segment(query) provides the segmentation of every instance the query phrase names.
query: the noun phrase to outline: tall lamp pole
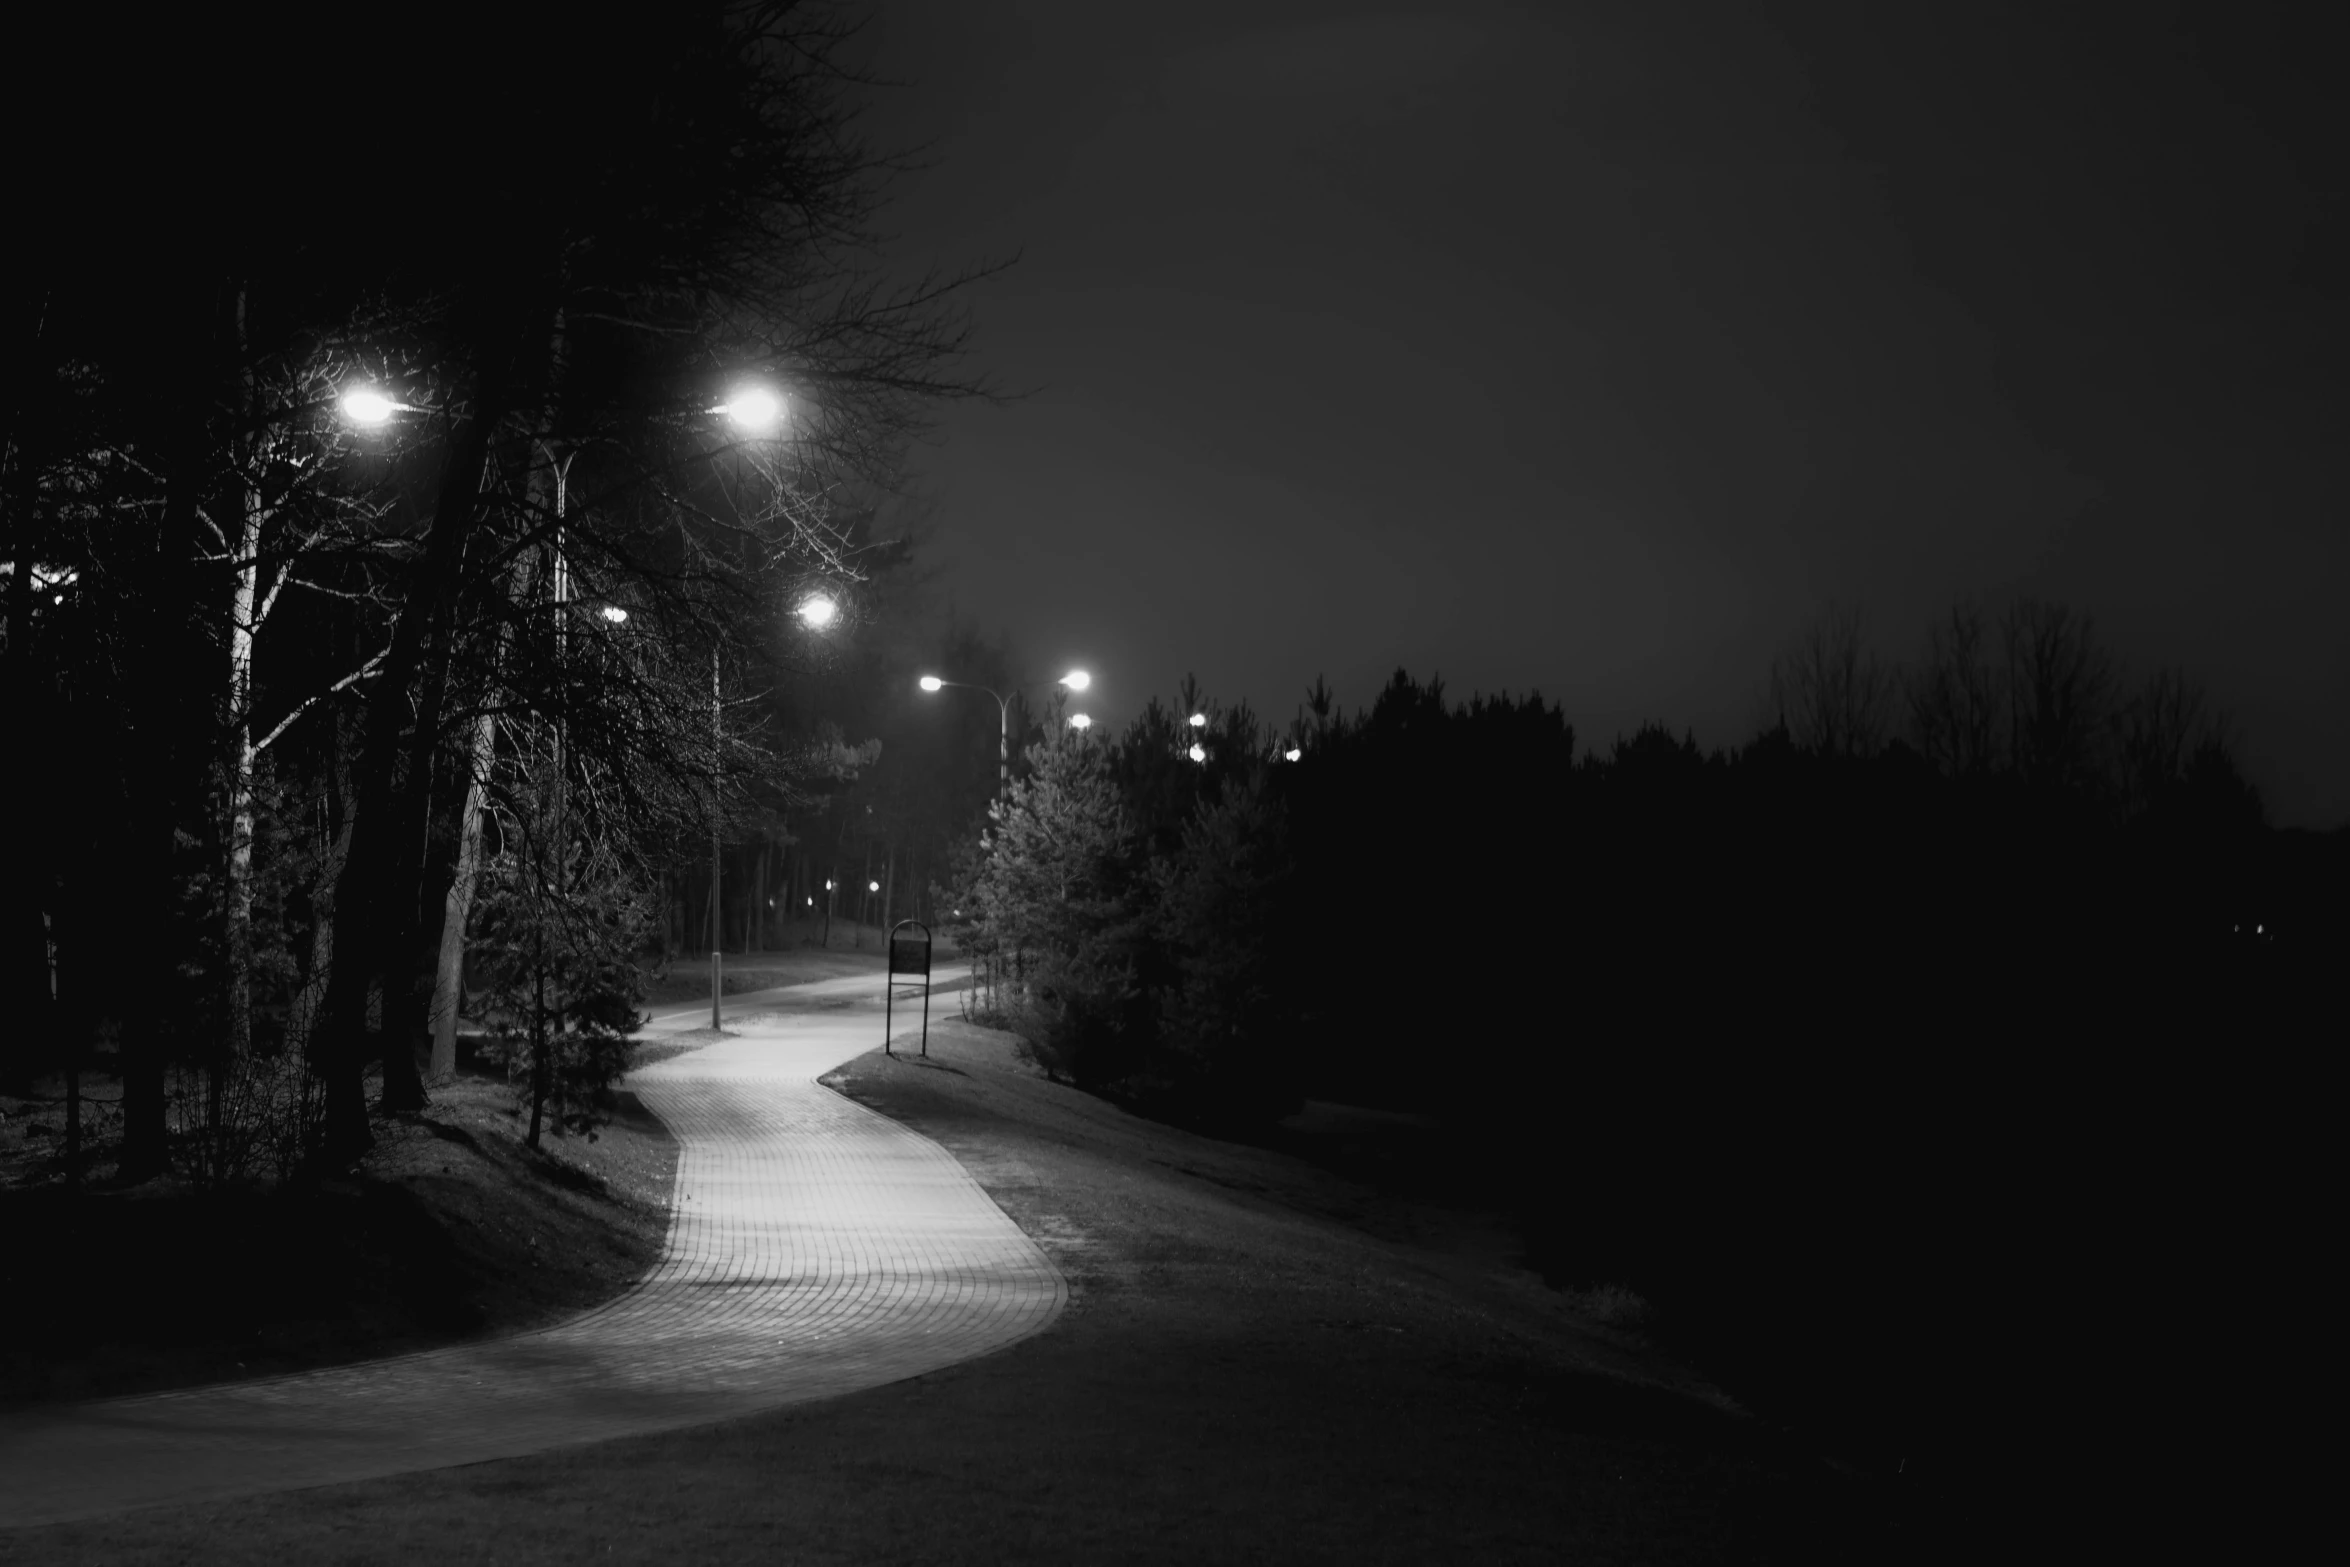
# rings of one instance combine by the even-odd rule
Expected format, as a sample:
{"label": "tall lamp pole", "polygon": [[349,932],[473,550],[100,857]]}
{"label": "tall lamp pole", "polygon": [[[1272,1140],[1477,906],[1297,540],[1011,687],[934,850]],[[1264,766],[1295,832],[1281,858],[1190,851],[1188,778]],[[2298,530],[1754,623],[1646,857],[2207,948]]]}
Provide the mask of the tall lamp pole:
{"label": "tall lamp pole", "polygon": [[[723,744],[720,651],[714,642],[712,658],[713,789],[711,807],[712,886],[710,892],[712,1029],[719,1027],[722,974],[721,840],[718,772]],[[749,436],[763,437],[783,423],[788,410],[784,396],[768,387],[753,383],[737,387],[727,402],[705,411],[724,416]],[[567,665],[569,579],[562,545],[569,455],[556,464],[556,529],[555,586],[559,669]],[[362,426],[381,425],[396,412],[424,412],[371,387],[355,386],[337,399],[344,416]],[[564,689],[556,734],[557,846],[560,865],[561,829],[566,804],[565,755],[568,688]],[[812,628],[822,629],[834,620],[838,605],[820,592],[805,598],[798,607],[799,617]],[[601,613],[616,625],[627,618],[626,610],[607,604]]]}
{"label": "tall lamp pole", "polygon": [[716,769],[722,765],[722,715],[719,652],[715,644],[712,651],[712,710],[714,785],[712,798],[711,829],[712,878],[710,920],[712,947],[710,958],[711,1004],[711,1029],[720,1029],[720,1007],[722,991],[722,951],[721,850]]}
{"label": "tall lamp pole", "polygon": [[[723,906],[721,898],[722,859],[715,769],[721,765],[720,755],[723,745],[719,650],[714,644],[712,652],[712,718],[714,774],[711,825],[711,1003],[713,1031],[721,1027]],[[803,598],[794,611],[807,627],[820,631],[831,625],[839,614],[839,605],[829,595],[819,592]]]}
{"label": "tall lamp pole", "polygon": [[[917,683],[924,692],[935,692],[943,688],[978,690],[996,700],[999,706],[999,795],[1008,789],[1008,698],[992,689],[978,684],[947,680],[931,675],[922,675]],[[1072,670],[1056,682],[1072,691],[1084,691],[1090,684],[1090,676],[1085,670]]]}
{"label": "tall lamp pole", "polygon": [[[720,831],[718,770],[722,765],[722,705],[719,649],[714,641],[712,652],[713,787],[711,821],[712,878],[710,911],[711,955],[711,1028],[717,1030],[721,1022],[723,905],[721,899],[722,860]],[[785,398],[768,387],[752,384],[739,387],[727,402],[706,411],[726,416],[735,426],[754,436],[763,436],[784,422],[787,410]],[[799,611],[804,621],[819,628],[831,621],[835,608],[831,600],[818,594],[802,602]]]}

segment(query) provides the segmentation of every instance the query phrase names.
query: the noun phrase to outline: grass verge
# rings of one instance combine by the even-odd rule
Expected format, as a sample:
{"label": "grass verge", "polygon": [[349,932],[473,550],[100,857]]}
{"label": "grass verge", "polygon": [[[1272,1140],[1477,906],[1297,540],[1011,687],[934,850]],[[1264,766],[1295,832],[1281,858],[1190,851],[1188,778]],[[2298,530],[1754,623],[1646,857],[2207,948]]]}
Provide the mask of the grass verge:
{"label": "grass verge", "polygon": [[[880,972],[883,966],[885,934],[866,926],[863,947],[855,946],[845,927],[834,932],[831,949],[806,944],[770,951],[724,954],[722,969],[722,993],[729,996],[778,987]],[[674,957],[657,973],[648,975],[642,1005],[657,1012],[709,1000],[708,957],[706,953]]]}
{"label": "grass verge", "polygon": [[593,1139],[545,1137],[542,1152],[529,1149],[504,1080],[468,1075],[437,1091],[426,1112],[376,1122],[376,1146],[352,1178],[208,1193],[170,1178],[123,1189],[110,1181],[108,1144],[95,1144],[83,1190],[69,1190],[53,1171],[58,1109],[42,1101],[10,1101],[0,1163],[10,1179],[0,1203],[0,1403],[107,1396],[310,1369],[540,1326],[609,1299],[649,1270],[661,1256],[678,1147],[659,1121],[626,1096],[614,1121]]}

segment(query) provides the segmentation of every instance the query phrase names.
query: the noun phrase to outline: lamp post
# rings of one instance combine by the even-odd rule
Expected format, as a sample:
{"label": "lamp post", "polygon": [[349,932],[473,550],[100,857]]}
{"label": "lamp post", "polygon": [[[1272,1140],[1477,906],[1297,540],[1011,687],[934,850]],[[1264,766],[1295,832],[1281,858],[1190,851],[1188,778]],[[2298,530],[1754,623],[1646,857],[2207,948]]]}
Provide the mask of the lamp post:
{"label": "lamp post", "polygon": [[[721,900],[722,850],[717,771],[724,747],[720,650],[714,642],[711,655],[712,679],[713,789],[711,815],[711,997],[713,1030],[721,1024],[723,904]],[[722,415],[750,436],[763,436],[779,428],[788,413],[785,397],[767,386],[751,382],[737,387],[725,402],[705,412]],[[562,537],[569,456],[555,464],[556,553],[553,585],[557,612],[558,668],[567,663],[569,582]],[[343,392],[336,401],[341,414],[355,424],[369,428],[386,424],[396,412],[429,412],[397,400],[377,388],[361,385]],[[839,605],[828,595],[817,591],[802,599],[796,612],[811,629],[822,630],[835,620]],[[564,752],[563,715],[559,713],[556,746],[558,852],[564,804]],[[628,619],[626,609],[608,604],[599,613],[615,626]]]}
{"label": "lamp post", "polygon": [[[721,897],[722,875],[722,852],[715,772],[723,746],[722,715],[719,651],[715,644],[712,650],[712,719],[714,772],[711,821],[711,880],[710,926],[712,945],[710,957],[712,1030],[720,1028],[722,988],[723,906]],[[810,629],[822,631],[837,619],[840,607],[830,595],[817,591],[803,598],[794,612]]]}
{"label": "lamp post", "polygon": [[722,716],[719,651],[714,642],[712,653],[713,786],[711,820],[712,885],[711,889],[710,924],[712,947],[710,958],[712,1029],[716,1032],[721,1027],[722,961],[721,843],[718,804],[718,771],[722,765]]}
{"label": "lamp post", "polygon": [[[932,675],[922,675],[917,683],[924,692],[936,692],[944,688],[969,689],[979,691],[995,699],[999,705],[999,795],[1008,787],[1008,698],[990,688],[975,684],[948,680]],[[1072,670],[1055,682],[1070,690],[1081,692],[1090,687],[1090,674],[1083,670]]]}
{"label": "lamp post", "polygon": [[[711,1027],[715,1032],[721,1025],[723,923],[722,860],[717,770],[722,764],[723,737],[719,647],[714,641],[712,652],[713,789],[711,819]],[[753,383],[738,389],[727,402],[707,411],[723,415],[745,432],[755,435],[768,433],[782,422],[787,407],[780,393]],[[819,631],[831,623],[837,613],[837,603],[820,591],[803,598],[796,611],[804,623]]]}

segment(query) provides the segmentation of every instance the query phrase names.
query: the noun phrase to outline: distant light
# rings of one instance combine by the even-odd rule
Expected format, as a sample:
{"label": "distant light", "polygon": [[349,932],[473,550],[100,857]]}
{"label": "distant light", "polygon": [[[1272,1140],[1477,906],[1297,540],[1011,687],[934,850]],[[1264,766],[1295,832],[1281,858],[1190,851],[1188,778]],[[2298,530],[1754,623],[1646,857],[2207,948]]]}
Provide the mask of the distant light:
{"label": "distant light", "polygon": [[1087,714],[1081,712],[1070,715],[1068,722],[1071,727],[1080,731],[1088,729],[1093,722]]}
{"label": "distant light", "polygon": [[832,623],[838,615],[838,604],[826,594],[812,594],[800,603],[796,612],[801,620],[813,629],[822,629]]}
{"label": "distant light", "polygon": [[1300,748],[1292,747],[1284,753],[1285,759],[1291,762],[1296,762],[1300,760],[1303,752]]}
{"label": "distant light", "polygon": [[1208,722],[1207,716],[1203,713],[1195,712],[1187,720],[1188,724],[1195,728],[1205,727]]}
{"label": "distant light", "polygon": [[599,612],[602,618],[611,624],[618,625],[626,622],[629,617],[628,611],[618,605],[608,605],[602,607]]}
{"label": "distant light", "polygon": [[958,908],[951,911],[951,912],[954,917],[961,917],[961,912]]}
{"label": "distant light", "polygon": [[752,386],[738,391],[731,400],[719,409],[736,425],[748,431],[763,432],[771,429],[781,421],[785,408],[783,398],[766,387]]}
{"label": "distant light", "polygon": [[813,903],[812,895],[805,897],[805,901],[808,906],[812,907]]}
{"label": "distant light", "polygon": [[344,417],[361,426],[379,425],[389,420],[400,405],[380,392],[370,388],[359,388],[344,394],[339,401],[339,407]]}
{"label": "distant light", "polygon": [[1061,678],[1060,683],[1071,690],[1081,692],[1089,689],[1091,678],[1088,672],[1081,669],[1072,671]]}
{"label": "distant light", "polygon": [[824,884],[827,891],[834,890],[834,881],[828,878]]}
{"label": "distant light", "polygon": [[918,684],[924,692],[935,692],[941,689],[944,683],[939,677],[928,675],[920,676]]}
{"label": "distant light", "polygon": [[1197,763],[1204,763],[1208,754],[1202,745],[1195,743],[1190,748],[1188,752],[1190,759]]}

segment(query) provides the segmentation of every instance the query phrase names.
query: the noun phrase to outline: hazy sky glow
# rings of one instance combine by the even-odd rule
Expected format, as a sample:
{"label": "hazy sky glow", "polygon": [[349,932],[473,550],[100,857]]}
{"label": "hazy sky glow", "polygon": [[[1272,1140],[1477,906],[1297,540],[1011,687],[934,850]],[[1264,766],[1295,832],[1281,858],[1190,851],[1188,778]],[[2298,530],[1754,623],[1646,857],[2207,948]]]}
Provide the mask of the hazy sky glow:
{"label": "hazy sky glow", "polygon": [[977,296],[984,366],[1028,400],[956,412],[924,465],[930,529],[965,613],[1012,636],[1038,671],[1082,661],[1100,677],[1088,709],[1114,723],[1194,670],[1214,695],[1285,717],[1317,673],[1358,706],[1398,664],[1468,691],[1538,687],[1563,702],[1589,744],[1653,717],[1722,745],[1752,733],[1768,652],[1821,600],[1865,602],[1887,653],[1907,655],[1930,615],[1958,597],[2040,592],[2093,612],[2126,662],[2184,661],[2241,720],[2254,773],[2282,821],[2329,824],[2350,816],[2350,644],[2340,462],[2342,304],[2309,260],[2310,194],[2337,172],[2293,157],[2275,107],[2159,27],[2085,44],[1979,5],[1937,31],[1888,31],[1876,8],[1688,6],[1401,9],[1258,5],[1141,17],[1125,7],[923,3],[882,6],[878,68],[918,86],[889,100],[874,129],[933,144],[933,168],[909,181],[892,225],[911,254],[1023,256]]}

